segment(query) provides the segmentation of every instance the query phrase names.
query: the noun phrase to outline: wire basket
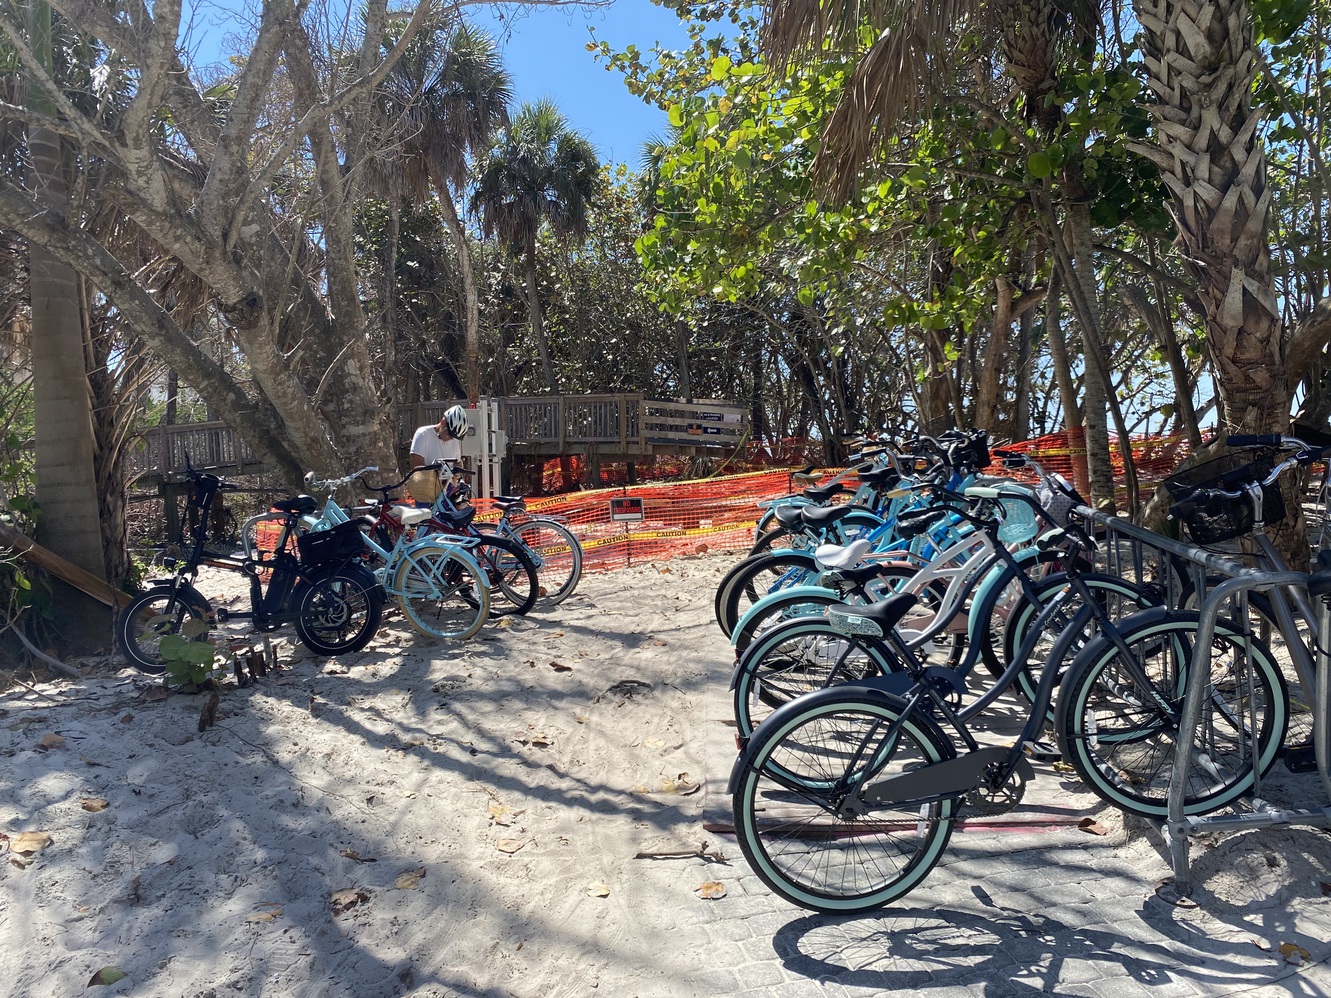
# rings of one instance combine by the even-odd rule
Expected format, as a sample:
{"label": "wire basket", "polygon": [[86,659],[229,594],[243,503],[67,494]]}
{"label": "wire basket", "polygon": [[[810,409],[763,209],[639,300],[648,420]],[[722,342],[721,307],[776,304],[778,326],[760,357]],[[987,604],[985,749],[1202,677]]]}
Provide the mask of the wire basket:
{"label": "wire basket", "polygon": [[[1208,545],[1236,539],[1250,533],[1257,522],[1253,499],[1247,489],[1265,479],[1273,469],[1273,460],[1268,454],[1249,461],[1250,453],[1224,455],[1169,476],[1163,484],[1177,502],[1170,508],[1170,516],[1180,520],[1194,542],[1200,545]],[[1287,511],[1278,487],[1261,485],[1261,523],[1274,524],[1282,521]],[[1242,491],[1236,498],[1221,493]]]}
{"label": "wire basket", "polygon": [[998,539],[1006,545],[1023,544],[1034,538],[1038,532],[1038,525],[1032,508],[1024,501],[1013,499],[1000,499],[999,503],[1003,512],[1003,519],[998,531]]}

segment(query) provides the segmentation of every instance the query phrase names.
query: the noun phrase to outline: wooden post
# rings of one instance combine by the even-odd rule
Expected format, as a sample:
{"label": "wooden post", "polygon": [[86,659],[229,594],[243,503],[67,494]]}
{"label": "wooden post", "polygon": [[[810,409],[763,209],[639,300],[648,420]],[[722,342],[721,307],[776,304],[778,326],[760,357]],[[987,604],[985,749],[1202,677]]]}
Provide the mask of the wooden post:
{"label": "wooden post", "polygon": [[176,483],[164,481],[158,485],[159,495],[163,497],[164,515],[166,526],[166,537],[169,543],[180,537],[180,517],[177,502],[180,486]]}

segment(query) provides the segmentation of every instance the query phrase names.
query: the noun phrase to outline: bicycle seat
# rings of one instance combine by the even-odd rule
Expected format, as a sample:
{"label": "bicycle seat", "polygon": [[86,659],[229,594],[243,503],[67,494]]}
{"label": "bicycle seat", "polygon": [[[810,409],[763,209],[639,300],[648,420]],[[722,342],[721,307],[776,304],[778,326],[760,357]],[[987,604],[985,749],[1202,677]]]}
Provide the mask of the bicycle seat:
{"label": "bicycle seat", "polygon": [[411,526],[429,519],[433,513],[429,507],[392,506],[389,512],[394,518],[399,520],[406,526]]}
{"label": "bicycle seat", "polygon": [[504,509],[515,504],[519,504],[525,502],[525,497],[501,495],[494,497],[494,502],[499,508]]}
{"label": "bicycle seat", "polygon": [[847,545],[829,544],[819,545],[815,552],[815,557],[819,564],[832,569],[846,569],[862,560],[871,547],[870,541],[860,538]]}
{"label": "bicycle seat", "polygon": [[841,482],[836,484],[814,488],[806,488],[803,493],[806,498],[815,503],[820,503],[828,501],[836,495],[850,490]]}
{"label": "bicycle seat", "polygon": [[803,513],[805,506],[778,506],[775,511],[775,518],[782,527],[793,529],[799,529],[803,524]]}
{"label": "bicycle seat", "polygon": [[821,480],[822,476],[814,473],[798,472],[794,472],[789,477],[790,481],[796,484],[807,486],[814,486],[817,482]]}
{"label": "bicycle seat", "polygon": [[319,505],[317,500],[311,496],[303,494],[273,503],[272,508],[284,513],[298,515],[303,515],[315,512]]}
{"label": "bicycle seat", "polygon": [[862,483],[878,488],[891,487],[901,480],[901,475],[890,466],[875,470],[860,472],[858,477]]}
{"label": "bicycle seat", "polygon": [[923,533],[950,511],[940,507],[932,507],[914,510],[908,510],[900,514],[897,520],[896,529],[899,536],[906,539],[913,538]]}
{"label": "bicycle seat", "polygon": [[460,510],[445,510],[436,514],[437,518],[456,529],[461,529],[466,527],[470,524],[476,513],[475,507],[470,506]]}
{"label": "bicycle seat", "polygon": [[814,508],[804,507],[803,510],[805,523],[816,528],[822,528],[832,525],[853,511],[864,512],[861,508],[848,505],[821,508]]}

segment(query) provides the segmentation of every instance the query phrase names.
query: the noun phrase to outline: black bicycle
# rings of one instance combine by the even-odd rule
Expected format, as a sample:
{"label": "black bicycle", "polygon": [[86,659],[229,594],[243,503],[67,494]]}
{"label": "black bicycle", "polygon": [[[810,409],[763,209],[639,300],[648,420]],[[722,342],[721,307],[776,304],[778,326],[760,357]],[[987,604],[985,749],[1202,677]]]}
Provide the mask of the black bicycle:
{"label": "black bicycle", "polygon": [[[137,669],[154,675],[166,671],[166,661],[159,649],[163,637],[183,634],[192,639],[205,636],[213,624],[234,618],[251,619],[257,631],[268,632],[294,622],[300,641],[317,654],[336,655],[363,649],[377,632],[385,599],[384,590],[364,562],[363,520],[353,520],[329,530],[306,532],[300,528],[301,517],[317,512],[316,499],[303,494],[274,504],[273,512],[250,518],[243,528],[245,547],[242,556],[218,557],[205,551],[210,515],[218,494],[239,488],[214,474],[195,472],[186,457],[186,473],[192,485],[187,522],[194,522],[192,541],[183,557],[167,557],[162,561],[172,576],[150,580],[149,587],[121,610],[115,622],[115,640],[120,651]],[[199,568],[205,564],[243,573],[249,578],[251,610],[241,613],[214,607],[195,585]],[[260,546],[255,540],[263,523],[275,527],[273,543]]]}

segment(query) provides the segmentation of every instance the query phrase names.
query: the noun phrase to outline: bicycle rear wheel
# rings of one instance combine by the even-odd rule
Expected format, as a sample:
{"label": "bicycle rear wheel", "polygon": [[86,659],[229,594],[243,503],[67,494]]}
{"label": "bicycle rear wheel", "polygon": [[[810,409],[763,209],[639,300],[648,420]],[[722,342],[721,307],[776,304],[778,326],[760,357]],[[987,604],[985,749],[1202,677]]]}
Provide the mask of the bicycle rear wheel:
{"label": "bicycle rear wheel", "polygon": [[498,616],[509,614],[525,615],[534,607],[539,596],[539,586],[536,565],[529,552],[515,540],[495,534],[481,534],[472,552],[491,582],[491,615]]}
{"label": "bicycle rear wheel", "polygon": [[475,635],[488,619],[490,604],[490,589],[484,573],[469,556],[460,553],[455,547],[443,543],[408,550],[393,573],[392,588],[409,623],[422,634],[437,638],[467,639]]}
{"label": "bicycle rear wheel", "polygon": [[552,605],[558,604],[574,592],[581,578],[583,562],[583,551],[577,538],[567,526],[556,521],[532,517],[512,527],[513,533],[522,545],[539,555],[541,563],[538,568],[539,592],[540,601]]}
{"label": "bicycle rear wheel", "polygon": [[769,592],[808,581],[819,572],[818,564],[811,552],[784,550],[749,557],[732,568],[723,579],[717,590],[714,606],[717,621],[726,636],[730,637],[738,621],[750,607]]}
{"label": "bicycle rear wheel", "polygon": [[378,587],[367,569],[336,571],[317,579],[300,590],[296,629],[301,642],[318,654],[334,656],[363,649],[375,635],[381,618],[383,604],[374,594]]}
{"label": "bicycle rear wheel", "polygon": [[[1131,660],[1104,634],[1091,640],[1070,666],[1058,695],[1057,728],[1064,757],[1096,794],[1126,811],[1152,818],[1165,818],[1178,730],[1162,702],[1174,713],[1181,711],[1199,620],[1198,613],[1148,611],[1126,619],[1117,630],[1131,654]],[[1284,739],[1289,709],[1286,682],[1268,647],[1232,622],[1223,620],[1217,625],[1201,721],[1195,734],[1185,796],[1185,812],[1190,815],[1207,813],[1235,800],[1252,786],[1257,772],[1265,772],[1274,761]]]}
{"label": "bicycle rear wheel", "polygon": [[[750,867],[773,891],[792,903],[821,913],[861,912],[892,902],[917,886],[941,858],[953,828],[957,803],[951,799],[895,805],[857,814],[858,808],[844,806],[867,781],[885,778],[948,758],[952,752],[922,717],[906,718],[888,739],[886,729],[901,720],[900,705],[891,699],[848,695],[819,697],[820,703],[774,717],[755,733],[754,753],[735,784],[733,803],[736,836]],[[797,773],[795,780],[775,774]]]}
{"label": "bicycle rear wheel", "polygon": [[738,734],[746,738],[777,708],[805,693],[838,683],[861,680],[897,669],[895,661],[881,646],[832,631],[821,617],[792,620],[761,635],[740,657],[733,686],[733,702]]}

